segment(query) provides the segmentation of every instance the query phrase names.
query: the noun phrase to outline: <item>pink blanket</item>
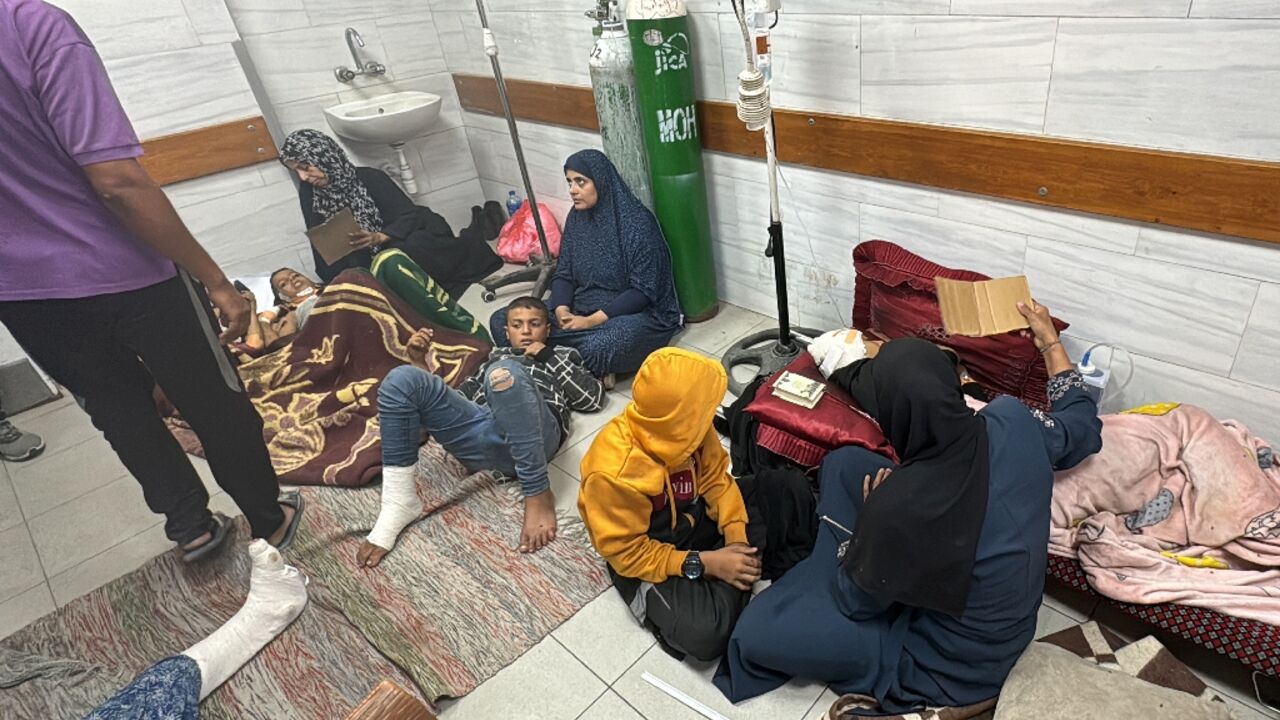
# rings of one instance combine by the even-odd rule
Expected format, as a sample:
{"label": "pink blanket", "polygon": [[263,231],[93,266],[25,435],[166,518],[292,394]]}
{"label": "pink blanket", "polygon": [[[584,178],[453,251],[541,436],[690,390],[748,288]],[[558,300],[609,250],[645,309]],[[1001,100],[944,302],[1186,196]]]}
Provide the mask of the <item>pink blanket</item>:
{"label": "pink blanket", "polygon": [[1182,405],[1160,407],[1165,414],[1127,414],[1103,416],[1103,451],[1055,478],[1049,551],[1054,554],[1078,558],[1094,589],[1110,598],[1137,604],[1172,602],[1204,608],[1280,626],[1280,468],[1260,469],[1257,451],[1268,445],[1235,421],[1220,422],[1201,408]]}

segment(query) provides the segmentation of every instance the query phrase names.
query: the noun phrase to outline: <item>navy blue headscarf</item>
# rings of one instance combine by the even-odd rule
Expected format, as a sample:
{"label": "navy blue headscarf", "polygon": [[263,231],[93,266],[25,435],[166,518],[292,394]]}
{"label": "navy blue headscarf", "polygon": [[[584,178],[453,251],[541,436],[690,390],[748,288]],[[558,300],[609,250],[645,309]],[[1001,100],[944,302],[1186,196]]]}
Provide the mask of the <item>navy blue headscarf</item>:
{"label": "navy blue headscarf", "polygon": [[591,310],[603,308],[616,297],[630,289],[641,291],[649,300],[648,312],[659,327],[670,328],[680,325],[680,311],[673,280],[670,251],[655,217],[634,195],[609,159],[599,150],[583,150],[567,158],[564,168],[587,176],[594,184],[598,195],[596,206],[585,210],[574,209],[569,213],[563,232],[557,277],[569,280],[575,288],[573,303],[576,310]]}

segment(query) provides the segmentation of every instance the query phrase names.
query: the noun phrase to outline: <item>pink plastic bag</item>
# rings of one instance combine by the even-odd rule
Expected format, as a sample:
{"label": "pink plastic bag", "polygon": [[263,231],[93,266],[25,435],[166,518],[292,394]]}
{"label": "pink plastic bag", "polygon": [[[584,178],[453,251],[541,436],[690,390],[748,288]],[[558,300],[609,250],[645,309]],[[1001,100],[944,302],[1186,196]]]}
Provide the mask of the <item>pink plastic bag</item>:
{"label": "pink plastic bag", "polygon": [[[498,238],[497,253],[506,263],[525,264],[529,262],[531,255],[542,254],[535,223],[527,200],[506,223],[501,230]],[[538,203],[541,220],[549,248],[553,256],[559,256],[561,233],[555,217],[545,204]]]}

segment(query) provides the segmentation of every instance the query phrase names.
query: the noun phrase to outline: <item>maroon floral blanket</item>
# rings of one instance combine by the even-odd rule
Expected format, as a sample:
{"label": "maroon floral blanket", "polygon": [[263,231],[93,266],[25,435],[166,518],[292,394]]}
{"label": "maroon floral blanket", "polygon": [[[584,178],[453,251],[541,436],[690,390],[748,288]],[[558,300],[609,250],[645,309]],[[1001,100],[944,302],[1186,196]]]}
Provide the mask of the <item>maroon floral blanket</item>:
{"label": "maroon floral blanket", "polygon": [[[368,483],[381,472],[377,392],[382,379],[392,369],[407,362],[406,343],[415,330],[430,325],[434,330],[433,345],[441,366],[440,373],[453,387],[475,372],[488,355],[491,346],[460,332],[430,324],[365,271],[347,270],[326,287],[306,323],[290,345],[240,366],[239,371],[245,388],[264,421],[264,437],[281,484],[359,486]],[[202,456],[197,437],[180,418],[169,418],[170,427],[188,452]]]}

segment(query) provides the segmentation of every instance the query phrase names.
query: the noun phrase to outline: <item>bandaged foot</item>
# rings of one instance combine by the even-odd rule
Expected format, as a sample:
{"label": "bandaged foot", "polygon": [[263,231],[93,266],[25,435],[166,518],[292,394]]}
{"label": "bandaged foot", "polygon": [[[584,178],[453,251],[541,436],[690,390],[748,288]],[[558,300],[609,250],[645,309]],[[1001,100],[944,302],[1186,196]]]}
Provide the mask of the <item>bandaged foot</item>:
{"label": "bandaged foot", "polygon": [[871,355],[862,335],[859,331],[850,329],[840,329],[827,332],[814,339],[808,350],[823,376],[828,378],[838,370]]}
{"label": "bandaged foot", "polygon": [[550,488],[542,493],[524,498],[524,518],[519,547],[520,552],[527,553],[536,552],[551,542],[556,537],[557,525],[554,496]]}
{"label": "bandaged foot", "polygon": [[416,492],[415,466],[397,467],[384,466],[381,493],[381,507],[375,524],[359,551],[357,560],[361,566],[374,567],[394,547],[398,537],[405,527],[422,516],[422,504]]}
{"label": "bandaged foot", "polygon": [[252,564],[249,594],[242,608],[220,628],[183,653],[195,661],[201,672],[200,700],[204,699],[227,680],[296,619],[307,603],[306,578],[301,572],[285,563],[279,551],[262,539],[252,541],[248,548]]}

